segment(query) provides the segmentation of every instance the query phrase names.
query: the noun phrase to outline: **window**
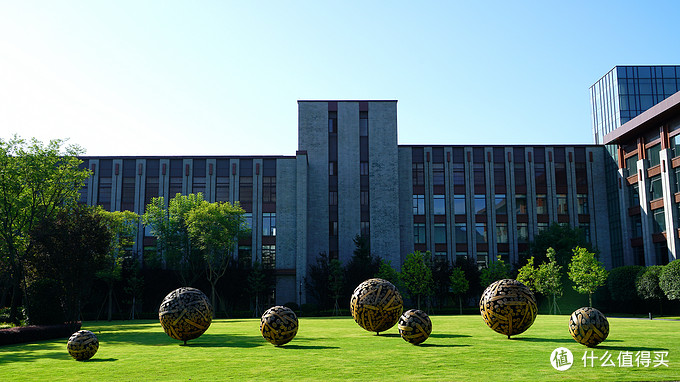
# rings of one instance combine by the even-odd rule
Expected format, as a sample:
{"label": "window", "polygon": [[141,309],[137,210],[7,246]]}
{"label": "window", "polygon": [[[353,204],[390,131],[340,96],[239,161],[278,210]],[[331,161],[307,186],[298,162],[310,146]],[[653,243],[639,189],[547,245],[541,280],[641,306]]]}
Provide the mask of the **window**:
{"label": "window", "polygon": [[484,164],[483,162],[481,163],[474,163],[473,165],[473,169],[474,185],[477,186],[485,186],[486,182],[485,181],[485,177]]}
{"label": "window", "polygon": [[634,155],[629,157],[625,160],[626,164],[626,168],[628,169],[628,176],[631,176],[636,174],[637,170],[637,164],[638,158],[637,154]]}
{"label": "window", "polygon": [[517,186],[522,186],[526,185],[526,175],[525,164],[523,161],[524,159],[522,158],[522,162],[515,162],[514,166],[515,184]]}
{"label": "window", "polygon": [[591,242],[591,235],[590,224],[588,223],[581,223],[578,227],[582,230],[584,235],[587,242]]}
{"label": "window", "polygon": [[215,201],[229,201],[229,184],[230,180],[229,167],[229,159],[216,159],[216,176]]}
{"label": "window", "polygon": [[675,174],[675,192],[680,192],[680,167],[676,167],[674,172]]}
{"label": "window", "polygon": [[629,207],[633,207],[638,206],[640,205],[639,198],[639,187],[637,183],[634,184],[630,186],[628,195],[629,197]]}
{"label": "window", "polygon": [[536,186],[546,186],[546,174],[545,163],[535,163],[534,168],[535,176],[535,180]]}
{"label": "window", "polygon": [[487,228],[487,227],[486,223],[476,223],[475,225],[475,229],[476,243],[481,244],[483,244],[488,243]]}
{"label": "window", "polygon": [[557,194],[556,198],[557,200],[557,213],[560,214],[568,214],[568,202],[567,195],[565,194]]}
{"label": "window", "polygon": [[497,243],[499,243],[503,244],[508,243],[508,224],[506,223],[497,223],[496,226],[496,237]]}
{"label": "window", "polygon": [[536,197],[536,214],[547,214],[547,199],[546,194],[537,194]]}
{"label": "window", "polygon": [[413,163],[412,165],[413,185],[416,186],[420,186],[424,185],[424,164],[422,163]]}
{"label": "window", "polygon": [[474,202],[475,214],[485,214],[486,212],[486,199],[484,195],[475,195],[474,198]]}
{"label": "window", "polygon": [[329,235],[332,236],[338,236],[338,222],[336,221],[330,221],[329,224]]}
{"label": "window", "polygon": [[517,227],[518,243],[528,243],[529,234],[528,233],[528,223],[517,223]]}
{"label": "window", "polygon": [[414,243],[417,244],[426,244],[425,224],[421,223],[414,223]]}
{"label": "window", "polygon": [[672,157],[676,157],[680,156],[680,134],[679,134],[670,138],[670,144],[672,152]]}
{"label": "window", "polygon": [[455,226],[455,237],[456,243],[460,244],[464,244],[467,243],[467,228],[466,223],[456,223]]}
{"label": "window", "polygon": [[240,267],[245,268],[249,267],[252,263],[252,247],[250,246],[239,246],[238,249],[238,262]]}
{"label": "window", "polygon": [[465,184],[465,177],[464,164],[462,163],[454,163],[452,167],[453,167],[453,173],[452,175],[454,186],[464,186]]}
{"label": "window", "polygon": [[272,176],[263,176],[263,183],[262,190],[263,194],[262,198],[263,203],[276,203],[276,177]]}
{"label": "window", "polygon": [[445,183],[444,168],[444,164],[442,163],[433,163],[432,167],[433,169],[433,185],[436,186],[443,186]]}
{"label": "window", "polygon": [[336,171],[337,163],[335,162],[329,162],[329,175],[332,176],[337,175],[337,169]]}
{"label": "window", "polygon": [[506,195],[502,194],[499,194],[495,195],[495,208],[496,214],[500,214],[504,215],[507,214],[507,210]]}
{"label": "window", "polygon": [[586,194],[577,194],[577,213],[580,214],[589,214],[588,199],[588,195]]}
{"label": "window", "polygon": [[665,217],[664,208],[659,208],[661,209],[654,210],[653,213],[653,233],[660,233],[665,231],[666,230],[665,223]]}
{"label": "window", "polygon": [[262,245],[262,265],[263,269],[275,269],[276,265],[276,252],[275,245]]}
{"label": "window", "polygon": [[359,121],[360,136],[368,136],[368,119],[362,116]]}
{"label": "window", "polygon": [[329,205],[333,206],[338,205],[338,195],[337,191],[330,191],[329,194]]}
{"label": "window", "polygon": [[239,179],[239,201],[242,203],[252,203],[253,197],[253,176],[241,176]]}
{"label": "window", "polygon": [[646,149],[646,156],[649,161],[649,167],[652,167],[660,164],[660,158],[659,153],[660,155],[661,145],[659,144],[655,144],[655,145]]}
{"label": "window", "polygon": [[631,237],[634,238],[641,237],[642,235],[642,224],[641,215],[634,215],[636,216],[632,216],[630,221],[631,223]]}
{"label": "window", "polygon": [[249,213],[244,213],[244,217],[246,228],[251,229],[252,229],[252,213],[248,212]]}
{"label": "window", "polygon": [[360,224],[361,235],[365,236],[366,237],[370,235],[370,222],[365,221],[361,221]]}
{"label": "window", "polygon": [[651,200],[654,200],[659,199],[663,197],[662,183],[660,175],[659,175],[652,177],[650,181],[650,196]]}
{"label": "window", "polygon": [[446,230],[446,224],[444,223],[435,223],[434,226],[434,240],[435,244],[444,244],[447,242],[446,237],[447,237]]}
{"label": "window", "polygon": [[337,133],[337,116],[336,112],[329,112],[328,127],[329,134],[330,133]]}
{"label": "window", "polygon": [[360,205],[364,206],[368,206],[369,204],[369,192],[367,191],[360,191]]}
{"label": "window", "polygon": [[527,199],[526,194],[516,194],[515,197],[515,213],[518,215],[526,215],[527,213]]}
{"label": "window", "polygon": [[276,214],[274,213],[263,213],[263,231],[262,235],[265,236],[276,236]]}
{"label": "window", "polygon": [[193,159],[193,168],[192,172],[193,178],[192,189],[192,193],[196,194],[201,193],[205,194],[206,188],[206,159]]}
{"label": "window", "polygon": [[488,267],[488,252],[481,251],[477,251],[477,265],[479,270],[483,269]]}
{"label": "window", "polygon": [[360,175],[365,176],[365,175],[369,175],[369,163],[367,162],[360,162]]}
{"label": "window", "polygon": [[425,210],[424,195],[413,195],[413,215],[423,215],[425,214]]}
{"label": "window", "polygon": [[465,199],[465,195],[454,195],[454,214],[459,215],[465,215],[466,213]]}
{"label": "window", "polygon": [[504,163],[494,163],[494,185],[499,186],[505,186],[506,182],[505,175],[505,170]]}
{"label": "window", "polygon": [[540,233],[548,229],[549,225],[548,223],[544,223],[541,222],[537,223],[537,233]]}
{"label": "window", "polygon": [[435,195],[433,196],[433,200],[434,214],[437,215],[445,215],[445,200],[444,195]]}

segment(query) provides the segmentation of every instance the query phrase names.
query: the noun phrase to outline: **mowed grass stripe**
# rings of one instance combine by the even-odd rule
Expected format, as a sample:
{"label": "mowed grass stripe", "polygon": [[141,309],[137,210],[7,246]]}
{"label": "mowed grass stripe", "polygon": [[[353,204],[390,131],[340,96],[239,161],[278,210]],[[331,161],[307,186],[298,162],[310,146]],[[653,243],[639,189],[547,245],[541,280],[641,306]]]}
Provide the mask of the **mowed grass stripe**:
{"label": "mowed grass stripe", "polygon": [[[100,342],[100,349],[91,361],[78,362],[70,358],[66,349],[66,339],[0,347],[0,381],[190,381],[244,380],[263,379],[272,381],[401,380],[427,379],[434,380],[502,381],[515,380],[676,380],[680,378],[680,322],[672,321],[610,318],[610,334],[607,340],[593,351],[598,358],[609,351],[614,362],[621,351],[668,351],[668,367],[602,367],[597,359],[594,367],[583,367],[582,355],[589,349],[576,343],[568,332],[569,315],[552,316],[539,315],[532,328],[510,340],[488,328],[480,316],[432,316],[433,330],[430,338],[420,346],[413,346],[401,339],[396,326],[379,336],[361,329],[350,317],[328,318],[300,318],[298,335],[287,345],[275,348],[260,336],[258,319],[215,320],[204,335],[185,346],[167,336],[157,321],[87,322],[82,327],[96,333]],[[574,355],[574,365],[567,371],[559,372],[550,365],[550,355],[556,347],[567,347]]]}

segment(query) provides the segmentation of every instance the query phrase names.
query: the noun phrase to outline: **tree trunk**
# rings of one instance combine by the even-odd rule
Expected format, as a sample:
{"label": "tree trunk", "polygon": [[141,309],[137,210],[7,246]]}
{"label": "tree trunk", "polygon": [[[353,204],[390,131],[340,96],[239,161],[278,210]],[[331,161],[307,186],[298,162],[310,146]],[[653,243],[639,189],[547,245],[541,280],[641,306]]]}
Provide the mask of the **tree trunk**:
{"label": "tree trunk", "polygon": [[459,294],[459,315],[462,315],[462,298]]}
{"label": "tree trunk", "polygon": [[589,307],[592,307],[592,293],[589,293],[588,298],[589,296]]}
{"label": "tree trunk", "polygon": [[213,309],[213,318],[217,317],[216,316],[217,311],[217,307],[215,303],[216,301],[216,292],[215,283],[211,281],[211,301]]}
{"label": "tree trunk", "polygon": [[18,309],[20,298],[20,288],[19,283],[15,282],[12,288],[12,292],[10,312],[9,321],[18,326],[20,325],[20,322],[18,313]]}
{"label": "tree trunk", "polygon": [[417,309],[420,310],[420,295],[418,295],[417,300]]}
{"label": "tree trunk", "polygon": [[107,321],[112,321],[112,300],[113,290],[113,286],[110,282],[109,284],[108,297],[108,308]]}

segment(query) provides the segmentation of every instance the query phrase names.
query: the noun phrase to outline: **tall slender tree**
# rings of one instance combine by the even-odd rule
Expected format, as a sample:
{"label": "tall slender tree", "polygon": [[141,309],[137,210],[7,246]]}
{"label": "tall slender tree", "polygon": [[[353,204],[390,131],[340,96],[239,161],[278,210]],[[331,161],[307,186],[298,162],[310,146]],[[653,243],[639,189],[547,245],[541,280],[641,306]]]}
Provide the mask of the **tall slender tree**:
{"label": "tall slender tree", "polygon": [[417,304],[417,308],[420,309],[422,298],[430,296],[434,290],[434,283],[431,269],[428,263],[430,258],[430,252],[423,253],[419,251],[408,254],[402,268],[400,276],[411,296],[416,298]]}
{"label": "tall slender tree", "polygon": [[451,291],[453,295],[458,297],[459,305],[459,314],[462,315],[462,296],[466,293],[469,288],[469,283],[465,276],[464,270],[460,267],[453,267],[450,275]]}
{"label": "tall slender tree", "polygon": [[568,272],[569,278],[576,284],[572,287],[579,293],[584,294],[588,294],[589,304],[592,308],[592,295],[597,289],[605,284],[608,274],[601,262],[596,259],[595,254],[582,247],[573,248],[573,257],[569,265],[569,270]]}

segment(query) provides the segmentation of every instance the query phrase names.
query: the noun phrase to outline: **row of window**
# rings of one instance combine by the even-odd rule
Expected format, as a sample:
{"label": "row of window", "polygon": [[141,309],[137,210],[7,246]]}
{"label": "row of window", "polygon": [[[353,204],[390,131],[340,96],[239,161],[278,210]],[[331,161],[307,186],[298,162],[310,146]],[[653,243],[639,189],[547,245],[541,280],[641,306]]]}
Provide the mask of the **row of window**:
{"label": "row of window", "polygon": [[[505,194],[498,194],[494,196],[493,207],[497,215],[508,214],[507,202]],[[453,195],[453,215],[467,215],[465,195]],[[485,195],[473,195],[473,214],[480,215],[486,214],[487,202]],[[412,200],[412,209],[413,215],[425,215],[425,195],[419,194],[415,194]],[[445,195],[433,195],[433,215],[446,215],[446,199]],[[515,194],[515,214],[520,215],[525,215],[528,213],[527,206],[527,194]],[[568,214],[568,198],[567,194],[556,194],[556,212],[559,214]],[[589,214],[588,207],[588,194],[577,194],[577,214]],[[536,194],[536,214],[547,214],[547,194]]]}

